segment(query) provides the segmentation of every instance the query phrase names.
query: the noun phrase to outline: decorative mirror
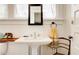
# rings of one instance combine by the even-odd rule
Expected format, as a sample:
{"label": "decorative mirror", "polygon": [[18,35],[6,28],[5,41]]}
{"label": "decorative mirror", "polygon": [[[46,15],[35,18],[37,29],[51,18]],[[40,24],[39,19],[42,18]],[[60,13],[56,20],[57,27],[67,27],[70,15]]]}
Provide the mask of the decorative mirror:
{"label": "decorative mirror", "polygon": [[29,17],[28,21],[28,25],[43,25],[43,15],[42,8],[42,4],[29,4],[29,15],[28,19]]}

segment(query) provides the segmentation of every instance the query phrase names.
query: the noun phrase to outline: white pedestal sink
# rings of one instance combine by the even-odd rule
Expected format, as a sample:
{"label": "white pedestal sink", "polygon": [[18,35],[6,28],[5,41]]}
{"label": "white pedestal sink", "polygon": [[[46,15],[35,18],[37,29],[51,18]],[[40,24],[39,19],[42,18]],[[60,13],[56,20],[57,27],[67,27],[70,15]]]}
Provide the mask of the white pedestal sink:
{"label": "white pedestal sink", "polygon": [[39,38],[32,39],[28,38],[21,38],[15,41],[16,42],[26,42],[29,47],[29,54],[34,55],[38,55],[39,54],[38,51],[40,49],[37,49],[41,46],[39,45],[45,45],[50,43],[51,41],[52,40],[48,37],[43,37],[45,38],[41,37]]}
{"label": "white pedestal sink", "polygon": [[0,43],[0,55],[3,55],[7,53],[8,45],[7,41],[6,43]]}

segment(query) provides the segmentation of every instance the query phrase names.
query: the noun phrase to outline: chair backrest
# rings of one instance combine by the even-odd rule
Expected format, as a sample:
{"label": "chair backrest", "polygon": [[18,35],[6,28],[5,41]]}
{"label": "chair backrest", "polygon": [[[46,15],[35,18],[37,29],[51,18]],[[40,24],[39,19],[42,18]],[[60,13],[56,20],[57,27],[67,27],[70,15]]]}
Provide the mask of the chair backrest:
{"label": "chair backrest", "polygon": [[[59,41],[58,46],[59,44],[58,48],[63,48],[68,50],[68,55],[70,55],[71,45],[71,39],[70,41],[71,38],[68,39],[63,37],[59,37],[58,39]],[[61,41],[62,39],[62,43]],[[64,41],[64,42],[63,43],[63,41]],[[68,43],[67,44],[67,42],[68,42]]]}

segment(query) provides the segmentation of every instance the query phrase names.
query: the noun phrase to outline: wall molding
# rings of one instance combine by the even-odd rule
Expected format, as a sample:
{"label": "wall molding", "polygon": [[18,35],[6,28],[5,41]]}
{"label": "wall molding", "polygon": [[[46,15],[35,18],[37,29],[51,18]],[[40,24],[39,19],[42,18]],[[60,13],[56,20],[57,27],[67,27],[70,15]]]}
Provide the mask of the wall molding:
{"label": "wall molding", "polygon": [[[0,25],[28,25],[28,20],[0,20]],[[61,24],[65,21],[63,20],[45,20],[43,21],[44,23],[42,24],[46,25],[50,25],[52,21],[53,21],[60,25]]]}

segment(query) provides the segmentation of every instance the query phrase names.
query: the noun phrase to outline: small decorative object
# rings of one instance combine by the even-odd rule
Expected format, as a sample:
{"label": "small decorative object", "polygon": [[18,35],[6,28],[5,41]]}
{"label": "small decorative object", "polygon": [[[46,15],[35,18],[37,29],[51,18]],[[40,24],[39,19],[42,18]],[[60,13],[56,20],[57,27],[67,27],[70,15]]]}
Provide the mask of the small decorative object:
{"label": "small decorative object", "polygon": [[11,33],[5,33],[4,37],[7,38],[13,38],[13,34]]}
{"label": "small decorative object", "polygon": [[4,34],[2,33],[0,33],[0,39],[4,37]]}

